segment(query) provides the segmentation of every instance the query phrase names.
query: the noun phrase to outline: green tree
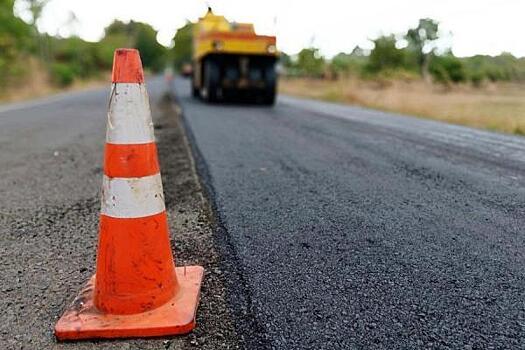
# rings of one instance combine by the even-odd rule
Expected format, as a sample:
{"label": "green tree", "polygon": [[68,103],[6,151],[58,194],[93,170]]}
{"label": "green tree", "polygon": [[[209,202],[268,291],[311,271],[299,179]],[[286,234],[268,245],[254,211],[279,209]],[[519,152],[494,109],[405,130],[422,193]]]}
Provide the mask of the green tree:
{"label": "green tree", "polygon": [[525,58],[517,58],[509,53],[503,53],[497,56],[478,55],[462,59],[466,67],[469,77],[474,80],[507,81],[525,81]]}
{"label": "green tree", "polygon": [[284,52],[280,52],[279,57],[279,61],[283,68],[284,67],[286,69],[291,68],[293,64],[291,56]]}
{"label": "green tree", "polygon": [[311,47],[303,49],[299,52],[295,66],[297,67],[298,72],[302,75],[313,77],[320,77],[323,75],[325,66],[325,61],[324,57],[320,54],[319,49]]}
{"label": "green tree", "polygon": [[3,79],[0,79],[0,87],[6,86],[13,82],[16,77],[22,76],[25,72],[25,67],[20,61],[23,55],[27,53],[31,46],[31,27],[15,16],[13,10],[14,4],[14,0],[0,0],[0,75]]}
{"label": "green tree", "polygon": [[105,29],[105,35],[101,43],[104,47],[104,51],[112,51],[118,47],[132,47],[139,50],[144,67],[151,69],[154,71],[160,71],[166,64],[168,50],[156,41],[157,33],[153,27],[145,23],[131,21],[127,23],[116,20]]}
{"label": "green tree", "polygon": [[[109,68],[107,67],[102,67],[98,64],[96,54],[96,43],[91,43],[74,36],[62,39],[54,39],[52,43],[53,55],[53,64],[58,67],[51,67],[51,72],[55,81],[59,81],[62,86],[72,82],[74,77],[87,78],[99,73],[101,68]],[[58,77],[55,75],[63,75],[69,76],[66,78]]]}
{"label": "green tree", "polygon": [[139,49],[144,67],[154,71],[159,71],[165,66],[167,49],[156,41],[157,32],[149,25],[133,21],[126,23],[119,21],[114,21],[105,30],[105,35],[101,41],[97,43],[87,42],[77,37],[61,38],[51,38],[52,61],[49,68],[52,81],[55,85],[66,86],[70,84],[76,79],[85,79],[98,75],[111,69],[114,50],[120,47],[133,47]]}
{"label": "green tree", "polygon": [[341,52],[340,52],[333,57],[330,62],[330,69],[336,76],[340,76],[348,73],[350,69],[351,61],[351,55],[347,53]]}
{"label": "green tree", "polygon": [[342,52],[335,55],[330,62],[330,70],[336,77],[340,77],[345,75],[356,74],[360,73],[367,62],[368,58],[365,54],[363,49],[358,46],[357,45],[350,54]]}
{"label": "green tree", "polygon": [[414,56],[418,67],[424,79],[428,78],[430,60],[435,50],[434,44],[438,38],[438,34],[439,26],[438,22],[428,18],[420,19],[417,27],[409,29],[405,37],[408,42],[408,49]]}
{"label": "green tree", "polygon": [[37,25],[40,18],[45,7],[50,0],[23,0],[28,11],[30,12],[31,16],[30,24],[32,28],[34,38],[35,46],[42,61],[47,62],[49,54],[48,40],[47,40],[46,36],[39,32]]}
{"label": "green tree", "polygon": [[384,70],[393,70],[405,67],[405,54],[404,50],[397,48],[396,45],[397,41],[394,35],[388,35],[379,37],[373,41],[374,45],[374,48],[371,52],[366,66],[366,70],[371,73],[377,73]]}
{"label": "green tree", "polygon": [[172,54],[174,62],[175,69],[181,70],[182,66],[187,63],[191,63],[192,56],[193,42],[193,24],[188,21],[184,26],[178,29],[173,39],[174,46],[172,50]]}
{"label": "green tree", "polygon": [[140,52],[142,61],[144,66],[149,68],[156,72],[160,71],[165,68],[168,50],[156,40],[157,32],[149,24],[139,23],[136,37],[135,46]]}
{"label": "green tree", "polygon": [[450,53],[445,55],[433,57],[429,66],[429,71],[436,82],[444,83],[444,84],[464,82],[467,78],[467,74],[464,65],[461,60],[454,56]]}
{"label": "green tree", "polygon": [[[118,35],[122,35],[125,37],[130,38],[130,40],[134,37],[136,30],[135,22],[130,20],[129,24],[119,20],[114,20],[111,24],[106,27],[104,31],[105,33],[105,37],[109,36]],[[131,45],[131,40],[130,43]]]}
{"label": "green tree", "polygon": [[30,12],[32,17],[31,18],[31,24],[36,30],[37,23],[40,18],[44,8],[49,1],[50,0],[25,0],[27,4],[28,9]]}

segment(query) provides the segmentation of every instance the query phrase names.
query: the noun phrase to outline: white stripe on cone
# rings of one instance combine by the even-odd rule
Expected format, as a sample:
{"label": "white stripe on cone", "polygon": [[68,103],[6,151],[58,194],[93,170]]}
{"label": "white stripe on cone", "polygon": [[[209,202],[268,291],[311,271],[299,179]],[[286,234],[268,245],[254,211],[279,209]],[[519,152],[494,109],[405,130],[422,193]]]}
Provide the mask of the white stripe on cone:
{"label": "white stripe on cone", "polygon": [[114,144],[140,144],[154,142],[154,135],[148,95],[144,84],[132,83],[114,83],[112,89],[108,115],[108,125],[106,137],[106,142]]}
{"label": "white stripe on cone", "polygon": [[119,218],[135,218],[153,215],[163,212],[165,208],[161,178],[160,173],[154,175],[137,178],[111,178],[105,175],[103,179],[101,209],[102,214],[112,217]]}

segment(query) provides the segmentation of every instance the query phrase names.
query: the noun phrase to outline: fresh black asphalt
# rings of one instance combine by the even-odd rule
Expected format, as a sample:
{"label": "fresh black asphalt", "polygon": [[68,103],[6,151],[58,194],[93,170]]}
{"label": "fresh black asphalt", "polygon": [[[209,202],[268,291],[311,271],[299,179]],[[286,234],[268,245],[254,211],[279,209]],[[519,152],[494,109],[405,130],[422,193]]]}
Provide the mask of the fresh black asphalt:
{"label": "fresh black asphalt", "polygon": [[148,79],[173,240],[179,264],[200,263],[207,269],[196,332],[184,337],[104,342],[57,343],[51,333],[54,322],[94,270],[108,89],[69,93],[35,101],[0,106],[0,309],[0,349],[222,349],[243,347],[249,349],[525,349],[524,213],[525,209],[525,139],[353,107],[281,96],[274,108],[245,105],[208,105],[189,97],[189,82],[177,78],[175,89],[200,175],[214,210],[215,228],[212,241],[206,210],[199,205],[200,190],[182,153],[184,146],[168,107],[160,107],[167,90],[163,79]]}
{"label": "fresh black asphalt", "polygon": [[239,320],[239,327],[252,348],[301,349],[525,349],[525,139],[359,108],[282,96],[275,107],[224,105],[208,105],[191,98],[188,81],[178,80],[174,86],[202,177],[217,215],[217,241],[226,255],[232,279],[229,301]]}

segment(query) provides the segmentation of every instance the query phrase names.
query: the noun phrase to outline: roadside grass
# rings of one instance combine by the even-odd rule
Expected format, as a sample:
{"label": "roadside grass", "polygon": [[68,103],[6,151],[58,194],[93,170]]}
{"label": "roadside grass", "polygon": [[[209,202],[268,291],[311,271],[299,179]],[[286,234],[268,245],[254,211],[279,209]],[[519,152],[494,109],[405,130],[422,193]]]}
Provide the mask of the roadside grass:
{"label": "roadside grass", "polygon": [[14,102],[32,99],[49,95],[65,91],[73,91],[90,89],[96,87],[102,86],[104,83],[109,85],[110,77],[110,72],[103,72],[97,77],[85,80],[76,80],[70,85],[66,87],[60,87],[52,83],[50,76],[45,67],[37,60],[32,58],[27,60],[27,72],[24,77],[20,77],[16,82],[2,88],[0,88],[0,103]]}
{"label": "roadside grass", "polygon": [[345,103],[443,121],[467,126],[520,135],[525,135],[525,85],[506,83],[491,84],[478,88],[463,85],[450,87],[445,87],[438,85],[430,85],[420,81],[367,81],[356,79],[328,80],[297,78],[291,79],[285,78],[280,81],[279,89],[281,93],[335,102]]}

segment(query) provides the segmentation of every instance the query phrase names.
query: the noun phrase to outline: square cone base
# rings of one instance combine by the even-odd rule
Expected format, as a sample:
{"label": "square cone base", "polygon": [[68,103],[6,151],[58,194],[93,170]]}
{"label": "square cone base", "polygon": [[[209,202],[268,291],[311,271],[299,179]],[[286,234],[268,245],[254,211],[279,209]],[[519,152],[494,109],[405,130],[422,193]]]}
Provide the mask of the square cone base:
{"label": "square cone base", "polygon": [[58,340],[73,340],[103,338],[117,338],[150,337],[189,333],[195,326],[195,319],[200,293],[200,288],[204,271],[201,266],[190,266],[186,267],[177,267],[176,271],[179,285],[179,290],[173,298],[163,305],[147,312],[127,315],[102,314],[94,305],[93,301],[95,281],[95,274],[89,281],[65,312],[55,326],[55,335]]}

